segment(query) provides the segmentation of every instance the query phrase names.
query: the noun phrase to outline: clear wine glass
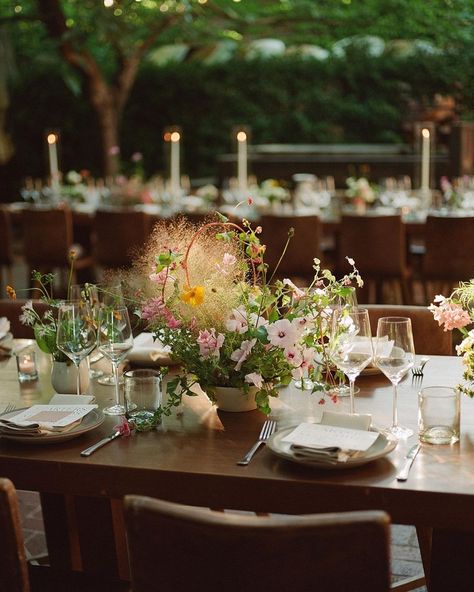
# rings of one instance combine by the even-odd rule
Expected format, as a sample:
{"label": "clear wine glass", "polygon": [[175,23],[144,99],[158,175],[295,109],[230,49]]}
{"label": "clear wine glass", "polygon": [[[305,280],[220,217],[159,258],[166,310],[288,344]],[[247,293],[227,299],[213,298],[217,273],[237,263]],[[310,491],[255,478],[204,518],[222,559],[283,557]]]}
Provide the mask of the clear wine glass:
{"label": "clear wine glass", "polygon": [[[83,285],[75,284],[70,286],[69,296],[71,300],[83,300],[89,304],[96,326],[98,322],[99,300],[99,293],[97,285],[87,283]],[[95,379],[103,376],[104,372],[100,370],[91,369],[91,365],[103,358],[103,354],[96,349],[86,359],[90,378]]]}
{"label": "clear wine glass", "polygon": [[350,392],[350,413],[354,414],[354,384],[357,377],[360,373],[373,359],[373,352],[370,323],[368,310],[352,307],[341,307],[333,310],[329,345],[330,357],[332,361],[348,377]]}
{"label": "clear wine glass", "polygon": [[96,347],[96,333],[95,326],[90,307],[83,301],[64,302],[59,306],[58,315],[56,341],[58,349],[67,355],[73,362],[77,369],[77,394],[81,395],[80,378],[80,363]]}
{"label": "clear wine glass", "polygon": [[[119,284],[108,285],[100,284],[97,287],[97,291],[96,296],[100,305],[108,307],[115,306],[125,307],[125,300],[122,291],[121,285]],[[97,382],[102,385],[109,386],[115,386],[115,379],[113,371],[112,373],[104,374],[98,378]]]}
{"label": "clear wine glass", "polygon": [[376,365],[393,384],[393,403],[392,424],[389,431],[398,438],[407,438],[413,434],[412,429],[398,425],[397,398],[397,386],[409,369],[414,366],[415,356],[411,319],[404,317],[386,317],[378,319],[377,335],[374,360]]}
{"label": "clear wine glass", "polygon": [[128,311],[126,307],[116,306],[102,306],[99,311],[99,324],[98,343],[99,349],[111,362],[114,376],[115,396],[116,399],[115,404],[104,409],[104,413],[111,415],[121,415],[125,414],[125,408],[120,399],[120,391],[118,369],[120,363],[132,348],[133,344],[133,339]]}

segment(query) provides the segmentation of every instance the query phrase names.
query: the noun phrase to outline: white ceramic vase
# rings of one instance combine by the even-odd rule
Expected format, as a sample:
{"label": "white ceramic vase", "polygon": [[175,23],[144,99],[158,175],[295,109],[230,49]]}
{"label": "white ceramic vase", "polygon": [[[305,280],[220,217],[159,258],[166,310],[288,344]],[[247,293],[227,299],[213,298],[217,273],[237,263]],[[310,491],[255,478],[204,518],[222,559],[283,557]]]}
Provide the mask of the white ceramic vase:
{"label": "white ceramic vase", "polygon": [[[51,382],[53,387],[57,393],[66,394],[77,394],[76,379],[77,381],[77,370],[75,365],[71,362],[59,362],[53,360],[51,374]],[[82,360],[80,367],[80,379],[81,395],[87,392],[89,384],[89,373],[86,360]]]}
{"label": "white ceramic vase", "polygon": [[219,387],[219,386],[212,389],[217,408],[222,411],[234,412],[238,412],[255,410],[257,407],[255,399],[255,395],[258,389],[255,387],[250,387],[248,394],[245,394],[242,389],[231,387]]}

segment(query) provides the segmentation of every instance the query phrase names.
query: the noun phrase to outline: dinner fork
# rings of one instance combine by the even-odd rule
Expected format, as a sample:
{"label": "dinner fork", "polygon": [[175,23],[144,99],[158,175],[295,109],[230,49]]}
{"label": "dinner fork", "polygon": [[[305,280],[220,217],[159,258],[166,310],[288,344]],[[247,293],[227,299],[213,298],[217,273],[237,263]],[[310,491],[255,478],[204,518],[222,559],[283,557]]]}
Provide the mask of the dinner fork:
{"label": "dinner fork", "polygon": [[237,465],[241,465],[243,466],[248,465],[251,460],[256,452],[268,439],[276,430],[277,422],[273,420],[266,420],[263,425],[261,431],[257,440],[250,450],[248,451],[242,459],[237,462]]}
{"label": "dinner fork", "polygon": [[11,402],[7,404],[3,412],[2,411],[2,415],[5,414],[9,413],[15,410],[16,408],[16,406],[12,403]]}
{"label": "dinner fork", "polygon": [[412,369],[412,375],[415,376],[419,377],[424,375],[424,368],[426,364],[430,359],[429,357],[422,357],[421,361],[419,366],[414,366]]}

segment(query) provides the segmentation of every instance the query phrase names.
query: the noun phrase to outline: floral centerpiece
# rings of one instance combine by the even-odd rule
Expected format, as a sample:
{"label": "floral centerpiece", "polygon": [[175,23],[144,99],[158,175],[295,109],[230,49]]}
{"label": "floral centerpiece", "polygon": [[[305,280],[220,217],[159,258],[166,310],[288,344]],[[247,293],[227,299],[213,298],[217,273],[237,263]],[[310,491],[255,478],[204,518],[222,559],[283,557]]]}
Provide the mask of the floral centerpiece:
{"label": "floral centerpiece", "polygon": [[[44,352],[52,355],[53,360],[59,362],[65,362],[69,363],[70,359],[57,347],[56,339],[57,329],[57,316],[54,311],[59,307],[61,300],[53,298],[54,273],[42,274],[38,271],[32,271],[32,279],[36,284],[40,292],[40,300],[48,305],[47,310],[43,313],[38,312],[35,308],[32,300],[28,300],[22,307],[22,312],[20,318],[21,323],[32,328],[39,348]],[[7,286],[7,294],[10,299],[16,299],[17,295],[13,287]]]}
{"label": "floral centerpiece", "polygon": [[265,179],[260,185],[257,192],[257,196],[271,205],[275,203],[280,203],[286,201],[290,199],[290,194],[287,188],[282,185],[282,183],[277,180],[273,179]]}
{"label": "floral centerpiece", "polygon": [[438,295],[434,298],[434,302],[429,307],[439,325],[443,327],[445,331],[459,330],[463,338],[460,344],[456,346],[457,355],[462,356],[463,362],[463,378],[466,382],[457,386],[459,390],[470,397],[474,397],[474,279],[467,282],[460,282],[457,288],[453,291],[449,297]]}
{"label": "floral centerpiece", "polygon": [[346,191],[346,196],[351,199],[354,205],[363,204],[364,206],[367,204],[371,204],[376,201],[377,194],[374,188],[365,177],[358,178],[350,177],[345,180],[348,188]]}
{"label": "floral centerpiece", "polygon": [[334,377],[326,346],[332,302],[348,295],[355,283],[361,285],[362,281],[352,260],[352,271],[339,281],[327,270],[321,269],[319,260],[314,260],[314,279],[309,287],[301,289],[288,279],[273,284],[264,261],[265,246],[259,241],[260,227],[253,229],[245,219],[239,226],[218,213],[219,219],[205,224],[197,230],[183,220],[171,223],[164,222],[157,226],[144,252],[126,279],[138,313],[158,339],[170,348],[184,371],[169,383],[168,388],[173,404],[178,404],[178,391],[192,395],[196,382],[214,401],[216,387],[237,387],[247,394],[255,386],[255,400],[259,410],[270,413],[270,398],[278,396],[278,388],[295,380],[302,382],[309,378],[314,382],[313,391],[321,394],[320,401],[324,402]]}

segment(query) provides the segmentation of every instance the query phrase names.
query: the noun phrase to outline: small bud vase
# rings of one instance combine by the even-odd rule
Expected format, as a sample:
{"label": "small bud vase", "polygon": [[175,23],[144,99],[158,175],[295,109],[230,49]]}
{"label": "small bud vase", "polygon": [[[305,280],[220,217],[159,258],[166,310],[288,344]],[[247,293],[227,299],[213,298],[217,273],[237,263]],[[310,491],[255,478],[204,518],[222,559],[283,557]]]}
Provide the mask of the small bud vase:
{"label": "small bud vase", "polygon": [[255,399],[255,395],[258,389],[255,387],[251,387],[246,395],[243,390],[239,388],[229,387],[222,387],[218,386],[211,389],[212,391],[209,397],[216,405],[219,410],[231,412],[238,412],[255,410],[257,406]]}
{"label": "small bud vase", "polygon": [[[51,382],[54,389],[57,393],[66,394],[77,394],[77,388],[76,384],[77,374],[77,370],[72,361],[62,362],[53,360],[51,374]],[[82,394],[86,393],[89,385],[89,374],[86,360],[82,360],[80,367],[80,385]]]}

